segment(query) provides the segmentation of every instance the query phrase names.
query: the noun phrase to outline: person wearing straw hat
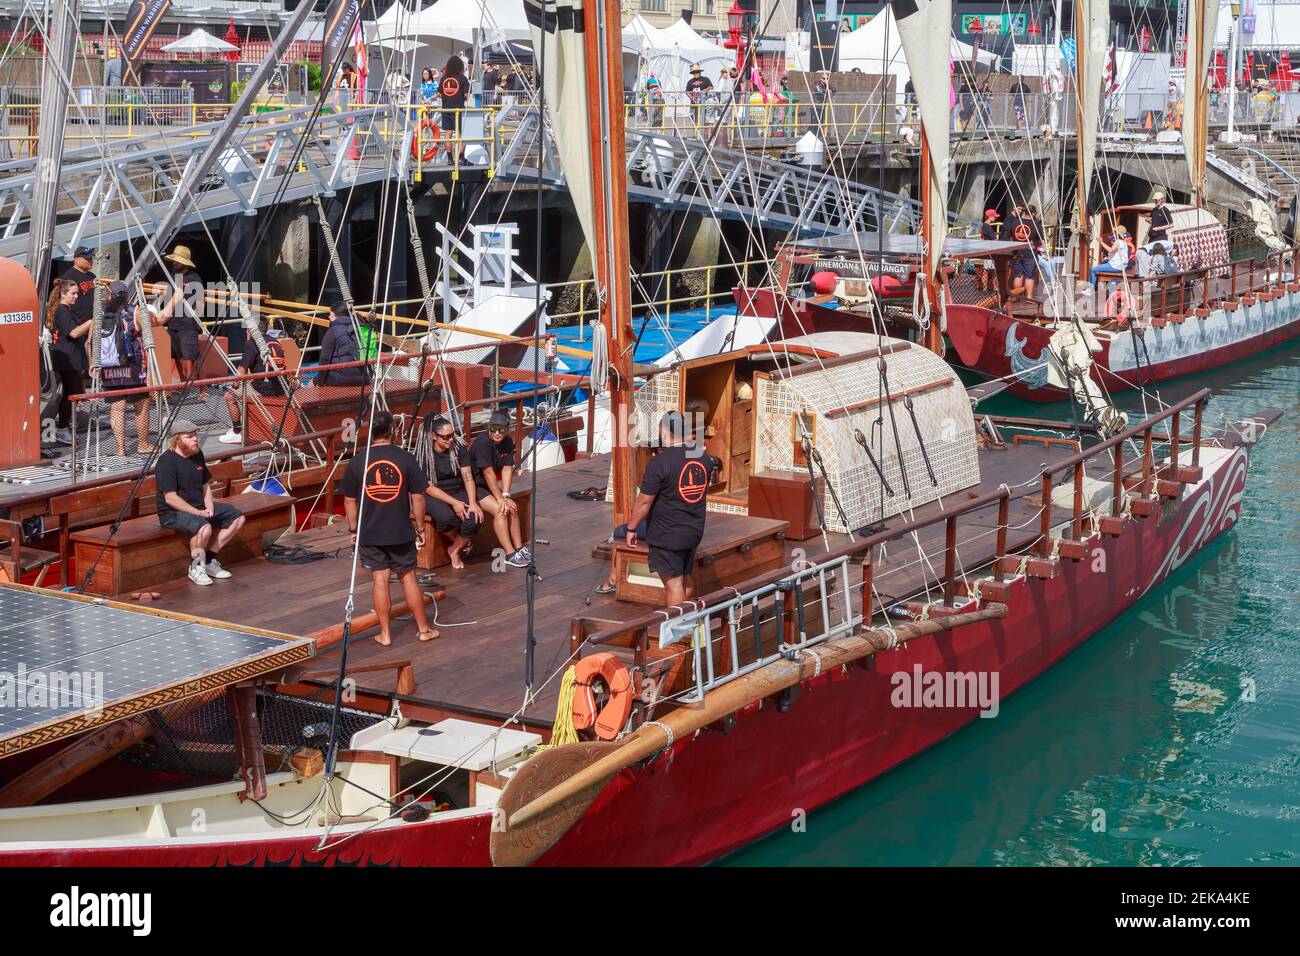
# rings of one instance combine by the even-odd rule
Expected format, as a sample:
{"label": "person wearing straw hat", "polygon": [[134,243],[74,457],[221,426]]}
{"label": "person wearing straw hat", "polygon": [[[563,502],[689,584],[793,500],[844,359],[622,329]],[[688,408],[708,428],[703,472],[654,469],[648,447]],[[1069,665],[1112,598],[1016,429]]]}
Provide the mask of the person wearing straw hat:
{"label": "person wearing straw hat", "polygon": [[219,563],[217,554],[239,531],[245,523],[244,515],[232,505],[214,500],[210,474],[200,445],[197,426],[188,420],[177,418],[169,429],[168,450],[159,457],[156,468],[157,510],[160,525],[188,537],[191,559],[188,575],[193,584],[210,586],[214,579],[228,579],[233,575]]}
{"label": "person wearing straw hat", "polygon": [[690,77],[685,86],[686,92],[691,95],[692,101],[698,101],[698,97],[702,94],[713,90],[714,86],[711,80],[703,74],[702,66],[697,63],[691,66],[689,71]]}
{"label": "person wearing straw hat", "polygon": [[[173,365],[179,379],[186,382],[190,379],[199,356],[200,325],[197,318],[203,308],[203,283],[198,273],[189,246],[177,244],[171,252],[163,257],[171,267],[176,288],[171,297],[171,312],[166,324],[170,342]],[[206,398],[206,389],[200,389],[200,399]]]}

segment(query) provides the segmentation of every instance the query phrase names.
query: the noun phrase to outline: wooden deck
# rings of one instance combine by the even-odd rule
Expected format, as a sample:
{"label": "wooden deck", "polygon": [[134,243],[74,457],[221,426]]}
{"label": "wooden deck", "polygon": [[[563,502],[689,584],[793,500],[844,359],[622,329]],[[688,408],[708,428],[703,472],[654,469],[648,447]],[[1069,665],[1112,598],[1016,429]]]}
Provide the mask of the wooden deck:
{"label": "wooden deck", "polygon": [[[418,685],[414,697],[427,706],[503,718],[515,713],[523,701],[524,641],[526,630],[525,570],[508,567],[494,574],[491,551],[480,550],[468,559],[465,571],[441,570],[436,580],[447,596],[436,605],[440,640],[420,645],[411,618],[395,621],[393,645],[380,648],[366,632],[349,643],[349,668],[389,661],[411,660]],[[569,499],[566,492],[607,485],[608,459],[603,457],[546,470],[537,476],[537,583],[535,607],[536,683],[545,682],[570,656],[570,620],[579,615],[616,621],[641,616],[647,608],[592,593],[609,568],[591,555],[612,528],[612,507],[606,503]],[[338,554],[306,565],[278,565],[262,559],[233,566],[234,578],[201,588],[182,579],[157,588],[163,597],[152,606],[301,636],[342,622],[352,562],[346,532],[336,527],[302,536],[311,548]],[[980,453],[984,482],[950,497],[950,506],[995,489],[1002,481],[1015,486],[1038,476],[1039,464],[1069,456],[1070,449],[1012,446]],[[927,570],[910,538],[894,545],[874,576],[879,595],[900,598],[922,591]],[[996,508],[991,507],[958,522],[961,558],[969,571],[993,558],[995,546]],[[1009,546],[1023,546],[1037,535],[1038,489],[1036,480],[1017,489],[1021,497],[1011,503],[1011,524],[1026,526],[1010,535]],[[551,724],[559,678],[546,685],[525,715],[532,723]],[[919,543],[938,565],[928,573],[942,572],[943,523],[927,528]],[[357,676],[358,686],[388,692],[395,687],[396,671],[381,671]],[[787,557],[798,546],[809,561],[826,552],[822,538],[785,544]],[[359,570],[354,614],[370,611],[369,576]],[[338,646],[319,655],[311,669],[324,672],[339,665]],[[750,518],[711,515],[710,520],[736,522],[738,531]],[[940,502],[916,510],[917,518],[940,511]],[[829,546],[843,545],[846,536],[832,535]]]}

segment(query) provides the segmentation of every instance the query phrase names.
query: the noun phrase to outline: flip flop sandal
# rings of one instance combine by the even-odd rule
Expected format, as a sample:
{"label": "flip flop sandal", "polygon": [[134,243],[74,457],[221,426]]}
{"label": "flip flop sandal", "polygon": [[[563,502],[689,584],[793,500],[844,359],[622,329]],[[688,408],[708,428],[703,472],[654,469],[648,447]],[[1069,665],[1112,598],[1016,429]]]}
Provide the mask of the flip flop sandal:
{"label": "flip flop sandal", "polygon": [[437,577],[436,572],[431,571],[420,574],[417,578],[417,582],[421,587],[435,585],[437,582]]}
{"label": "flip flop sandal", "polygon": [[571,491],[566,494],[569,498],[575,500],[591,500],[589,501],[603,500],[606,495],[606,489],[592,486],[580,491]]}
{"label": "flip flop sandal", "polygon": [[462,560],[472,554],[473,542],[471,539],[463,546],[459,553]]}
{"label": "flip flop sandal", "polygon": [[615,593],[618,587],[609,585],[608,582],[602,582],[602,584],[593,589],[595,594],[606,595]]}

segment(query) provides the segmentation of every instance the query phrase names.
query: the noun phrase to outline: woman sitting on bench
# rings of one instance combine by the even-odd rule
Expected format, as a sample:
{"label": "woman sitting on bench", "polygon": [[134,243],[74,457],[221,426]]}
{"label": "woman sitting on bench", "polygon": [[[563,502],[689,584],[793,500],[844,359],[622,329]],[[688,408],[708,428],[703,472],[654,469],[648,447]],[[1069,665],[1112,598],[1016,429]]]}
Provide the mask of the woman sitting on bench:
{"label": "woman sitting on bench", "polygon": [[516,567],[527,567],[531,556],[527,548],[523,546],[518,505],[511,498],[511,486],[514,470],[515,442],[508,434],[510,419],[506,413],[497,410],[491,415],[487,432],[478,436],[471,445],[469,455],[476,488],[476,497],[484,512],[492,517],[495,534],[506,553],[506,563]]}
{"label": "woman sitting on bench", "polygon": [[439,417],[432,419],[432,467],[428,469],[431,480],[426,492],[428,513],[438,531],[453,536],[447,551],[453,569],[464,569],[462,557],[483,520],[483,513],[478,504],[472,468],[464,447],[456,438],[453,426],[446,418]]}

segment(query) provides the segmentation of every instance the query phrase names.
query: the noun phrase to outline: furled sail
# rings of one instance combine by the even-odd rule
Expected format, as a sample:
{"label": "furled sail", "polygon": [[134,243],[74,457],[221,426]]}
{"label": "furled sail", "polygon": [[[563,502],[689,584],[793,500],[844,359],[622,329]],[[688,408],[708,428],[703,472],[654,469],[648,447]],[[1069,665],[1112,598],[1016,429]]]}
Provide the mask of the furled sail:
{"label": "furled sail", "polygon": [[1209,84],[1209,74],[1220,0],[1195,0],[1189,14],[1186,41],[1186,74],[1182,128],[1182,140],[1194,196],[1198,203],[1205,185],[1207,141],[1207,115]]}
{"label": "furled sail", "polygon": [[1081,224],[1087,223],[1087,212],[1084,208],[1096,161],[1096,148],[1100,123],[1101,90],[1103,71],[1110,43],[1110,19],[1109,0],[1077,0],[1075,17],[1076,77],[1079,122],[1077,134],[1080,208],[1076,211]]}
{"label": "furled sail", "polygon": [[890,0],[903,49],[910,71],[925,138],[928,172],[925,205],[930,243],[927,251],[926,274],[933,277],[938,269],[946,233],[949,159],[949,132],[951,121],[950,59],[952,0]]}
{"label": "furled sail", "polygon": [[586,55],[584,44],[584,16],[582,0],[525,0],[525,10],[532,34],[535,57],[544,67],[541,72],[545,101],[558,156],[585,240],[594,257],[597,253],[591,152],[591,118],[588,111]]}

